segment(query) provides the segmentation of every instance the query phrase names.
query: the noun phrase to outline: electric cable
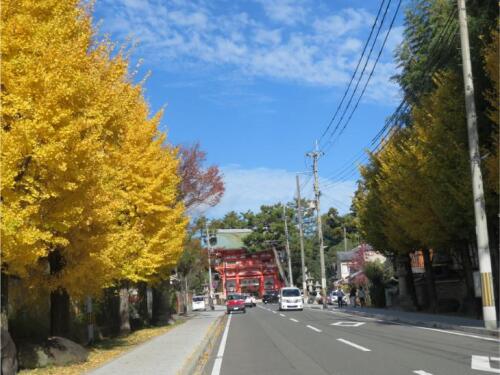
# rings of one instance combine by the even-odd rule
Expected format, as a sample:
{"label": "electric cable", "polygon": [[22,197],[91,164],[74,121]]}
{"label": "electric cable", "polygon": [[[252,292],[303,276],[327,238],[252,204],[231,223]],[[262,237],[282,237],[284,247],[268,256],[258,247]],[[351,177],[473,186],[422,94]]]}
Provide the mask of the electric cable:
{"label": "electric cable", "polygon": [[379,25],[375,36],[371,44],[370,49],[359,77],[346,105],[339,120],[330,135],[325,145],[319,148],[326,149],[330,141],[335,134],[343,120],[351,104],[353,98],[356,93],[360,83],[362,81],[365,71],[370,60],[371,55],[376,44],[381,30],[388,12],[392,0],[389,0],[383,14],[381,21]]}
{"label": "electric cable", "polygon": [[359,58],[355,69],[350,79],[349,83],[344,92],[341,100],[333,116],[328,125],[323,132],[319,140],[320,143],[326,134],[335,120],[338,113],[343,104],[348,92],[357,73],[365,54],[367,48],[371,39],[374,30],[380,16],[385,0],[382,0],[380,5],[375,19],[373,23],[368,37],[363,48],[360,58]]}

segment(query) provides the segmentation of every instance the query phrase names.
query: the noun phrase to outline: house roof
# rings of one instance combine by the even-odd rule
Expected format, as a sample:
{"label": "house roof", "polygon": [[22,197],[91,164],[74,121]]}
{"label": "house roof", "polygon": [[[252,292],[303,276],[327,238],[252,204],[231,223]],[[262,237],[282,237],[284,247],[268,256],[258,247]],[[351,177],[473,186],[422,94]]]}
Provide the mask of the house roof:
{"label": "house roof", "polygon": [[240,249],[245,247],[243,240],[253,231],[249,229],[219,229],[216,234],[217,240],[215,247],[219,249]]}
{"label": "house roof", "polygon": [[345,252],[337,252],[336,257],[337,255],[337,260],[342,262],[345,261],[350,261],[353,259],[357,252],[357,248],[350,251]]}
{"label": "house roof", "polygon": [[337,260],[341,262],[351,261],[354,258],[357,253],[361,248],[363,246],[365,251],[373,251],[373,247],[367,244],[363,244],[354,248],[349,251],[337,252]]}

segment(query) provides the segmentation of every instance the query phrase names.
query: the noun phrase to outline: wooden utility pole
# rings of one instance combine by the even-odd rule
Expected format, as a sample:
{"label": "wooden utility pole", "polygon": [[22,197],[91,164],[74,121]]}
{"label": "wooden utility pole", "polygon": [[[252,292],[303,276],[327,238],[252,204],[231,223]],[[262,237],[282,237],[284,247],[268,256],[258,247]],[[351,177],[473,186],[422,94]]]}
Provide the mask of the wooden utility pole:
{"label": "wooden utility pole", "polygon": [[465,99],[467,118],[467,125],[469,145],[470,166],[471,168],[475,218],[477,243],[481,281],[483,312],[483,316],[485,328],[490,329],[496,329],[497,325],[492,274],[491,258],[490,254],[485,203],[482,174],[480,167],[481,162],[477,126],[477,118],[475,106],[473,79],[471,65],[469,40],[467,20],[465,0],[458,0],[458,8],[463,72],[465,91]]}
{"label": "wooden utility pole", "polygon": [[326,287],[327,289],[326,280],[325,262],[324,255],[324,246],[322,228],[322,223],[320,211],[320,194],[318,178],[318,160],[323,154],[323,152],[319,151],[318,144],[316,140],[315,151],[305,154],[313,159],[313,165],[314,185],[315,197],[317,216],[317,229],[319,241],[320,261],[322,296],[323,308],[326,309],[327,308],[326,299]]}
{"label": "wooden utility pole", "polygon": [[300,250],[301,254],[301,262],[302,280],[303,294],[304,298],[307,298],[307,284],[305,268],[304,242],[303,234],[302,211],[301,203],[300,182],[299,177],[300,176],[296,175],[297,197],[297,210],[299,229]]}

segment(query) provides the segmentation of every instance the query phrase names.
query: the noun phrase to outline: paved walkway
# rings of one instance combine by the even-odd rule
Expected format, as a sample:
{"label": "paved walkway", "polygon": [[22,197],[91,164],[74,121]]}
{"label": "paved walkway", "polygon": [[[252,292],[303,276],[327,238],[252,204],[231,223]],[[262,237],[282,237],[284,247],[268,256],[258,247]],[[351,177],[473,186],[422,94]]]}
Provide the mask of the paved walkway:
{"label": "paved walkway", "polygon": [[[373,317],[381,319],[438,328],[449,329],[453,329],[475,333],[496,336],[500,336],[500,330],[488,330],[484,328],[484,322],[480,320],[457,316],[424,313],[422,312],[410,312],[393,309],[375,308],[366,308],[346,306],[339,309],[337,306],[328,306],[328,309],[333,310]],[[321,305],[313,304],[307,304],[306,306],[312,308],[321,308]]]}
{"label": "paved walkway", "polygon": [[180,372],[195,353],[209,331],[218,318],[224,314],[225,308],[220,306],[216,306],[216,311],[210,311],[193,313],[193,317],[184,323],[164,334],[152,339],[88,374],[95,375],[134,375],[143,374],[154,375],[158,374],[165,375],[175,375],[180,373]]}

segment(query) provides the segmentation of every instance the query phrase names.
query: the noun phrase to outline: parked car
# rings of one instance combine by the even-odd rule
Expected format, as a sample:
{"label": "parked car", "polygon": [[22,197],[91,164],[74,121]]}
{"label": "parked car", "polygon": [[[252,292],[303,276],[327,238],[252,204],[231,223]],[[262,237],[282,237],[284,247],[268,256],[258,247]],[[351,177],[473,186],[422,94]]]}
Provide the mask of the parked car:
{"label": "parked car", "polygon": [[286,288],[281,288],[279,296],[279,310],[293,310],[291,309],[299,310],[303,310],[303,297],[302,297],[299,289],[295,287],[284,287]]}
{"label": "parked car", "polygon": [[231,294],[227,296],[226,306],[228,314],[235,311],[241,311],[242,313],[246,313],[245,298],[243,295],[239,294]]}
{"label": "parked car", "polygon": [[250,294],[245,294],[245,306],[248,307],[252,307],[256,306],[256,300],[254,296]]}
{"label": "parked car", "polygon": [[279,297],[279,293],[275,291],[267,291],[263,296],[262,300],[264,304],[271,303],[278,303]]}
{"label": "parked car", "polygon": [[201,295],[202,296],[193,296],[192,299],[192,310],[194,311],[198,310],[202,310],[206,311],[205,297]]}

